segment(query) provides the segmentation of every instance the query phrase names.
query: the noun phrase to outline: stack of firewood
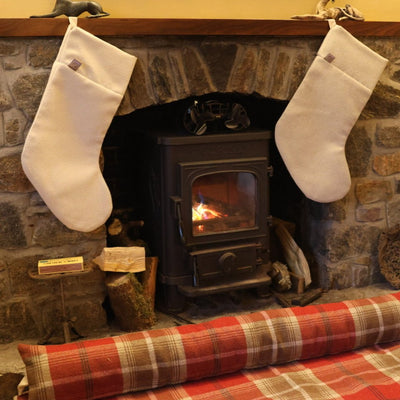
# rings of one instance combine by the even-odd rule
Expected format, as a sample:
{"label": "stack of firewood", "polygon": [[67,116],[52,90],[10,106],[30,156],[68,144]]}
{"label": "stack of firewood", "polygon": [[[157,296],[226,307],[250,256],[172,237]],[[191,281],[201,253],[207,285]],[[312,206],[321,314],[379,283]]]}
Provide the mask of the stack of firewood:
{"label": "stack of firewood", "polygon": [[131,247],[115,247],[105,248],[99,257],[95,258],[94,261],[101,269],[107,273],[106,279],[106,283],[110,304],[119,328],[125,331],[135,331],[147,329],[153,326],[156,321],[156,317],[154,309],[155,296],[156,276],[158,261],[157,257],[145,257],[145,248],[133,246]]}
{"label": "stack of firewood", "polygon": [[310,289],[311,277],[309,265],[301,249],[297,244],[286,226],[290,224],[275,218],[273,224],[276,238],[280,244],[282,252],[281,256],[286,263],[279,261],[273,262],[270,274],[272,281],[272,292],[279,304],[284,307],[301,306],[307,305],[321,296],[322,292],[320,288],[314,289]]}

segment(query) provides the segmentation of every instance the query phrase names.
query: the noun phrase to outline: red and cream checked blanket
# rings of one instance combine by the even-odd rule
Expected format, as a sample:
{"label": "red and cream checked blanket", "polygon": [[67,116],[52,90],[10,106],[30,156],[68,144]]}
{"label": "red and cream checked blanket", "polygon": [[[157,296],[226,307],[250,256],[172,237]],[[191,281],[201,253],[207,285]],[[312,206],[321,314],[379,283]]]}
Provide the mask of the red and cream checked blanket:
{"label": "red and cream checked blanket", "polygon": [[[138,400],[220,399],[245,400],[261,399],[320,400],[335,399],[356,400],[379,399],[383,400],[400,399],[400,292],[372,298],[318,305],[271,310],[233,317],[222,317],[206,323],[131,333],[115,337],[50,346],[36,346],[21,344],[19,349],[26,366],[29,385],[29,400],[81,400],[85,399]],[[19,400],[28,398],[20,395]]]}

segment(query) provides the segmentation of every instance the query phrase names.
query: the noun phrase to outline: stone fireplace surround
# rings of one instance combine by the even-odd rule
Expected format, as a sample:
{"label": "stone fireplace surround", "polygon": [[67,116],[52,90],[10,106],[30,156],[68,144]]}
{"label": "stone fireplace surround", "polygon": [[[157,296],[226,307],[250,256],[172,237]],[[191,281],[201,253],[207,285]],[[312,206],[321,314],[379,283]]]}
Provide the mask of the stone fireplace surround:
{"label": "stone fireplace surround", "polygon": [[[20,156],[25,138],[38,106],[61,41],[65,24],[52,19],[49,25],[53,28],[38,34],[5,33],[0,38],[0,314],[0,342],[43,336],[60,314],[58,283],[53,281],[39,281],[30,279],[27,272],[35,268],[39,259],[83,255],[86,262],[90,262],[106,244],[106,234],[104,226],[88,234],[68,230],[53,216],[24,175],[20,163]],[[368,33],[357,37],[390,61],[370,100],[350,135],[346,147],[346,155],[352,177],[352,187],[345,199],[329,204],[317,204],[297,195],[293,199],[293,208],[300,211],[296,239],[305,252],[310,263],[314,278],[321,286],[339,288],[367,286],[381,280],[377,258],[377,243],[381,232],[400,223],[400,123],[398,118],[400,110],[400,48],[397,37],[389,35],[372,36]],[[141,34],[139,23],[138,34],[105,35],[105,40],[138,57],[138,62],[118,114],[125,115],[154,106],[211,93],[237,93],[280,102],[289,101],[312,61],[326,31],[325,23],[314,23],[287,35],[284,28],[293,27],[288,20],[269,32],[248,30],[240,34],[242,25],[234,33],[221,30],[214,34],[206,29],[190,34],[190,21],[185,26],[184,34],[179,34],[179,29],[170,29],[170,33]],[[106,294],[103,274],[97,271],[84,276],[63,279],[68,315],[79,317],[75,324],[78,331],[101,329],[107,324],[103,303]],[[100,32],[103,21],[93,23]],[[316,28],[316,32],[310,33],[307,27]]]}

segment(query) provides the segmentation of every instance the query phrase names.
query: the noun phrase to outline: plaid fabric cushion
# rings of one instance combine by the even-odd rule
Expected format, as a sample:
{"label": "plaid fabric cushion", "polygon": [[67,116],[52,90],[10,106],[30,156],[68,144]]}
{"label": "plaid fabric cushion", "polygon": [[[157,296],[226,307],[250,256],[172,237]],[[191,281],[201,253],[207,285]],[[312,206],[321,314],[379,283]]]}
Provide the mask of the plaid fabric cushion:
{"label": "plaid fabric cushion", "polygon": [[[400,391],[400,342],[373,346],[356,351],[285,364],[277,367],[270,366],[259,369],[247,370],[212,378],[151,390],[125,394],[107,398],[107,400],[207,400],[269,400],[327,400],[331,399],[354,400],[398,400]],[[18,400],[28,400],[28,396],[20,396]]]}
{"label": "plaid fabric cushion", "polygon": [[265,367],[261,369],[248,370],[213,378],[136,393],[122,395],[106,399],[109,400],[219,400],[334,400],[384,400],[400,400],[400,342],[368,347],[358,351],[344,353],[337,355],[286,364],[276,367]]}
{"label": "plaid fabric cushion", "polygon": [[[201,324],[131,333],[116,337],[49,346],[20,345],[19,350],[26,366],[29,385],[29,400],[80,400],[95,399],[195,380],[268,365],[273,365],[338,353],[376,344],[400,340],[400,293],[366,299],[312,306],[272,310],[234,317],[225,317]],[[168,398],[186,398],[173,396]]]}

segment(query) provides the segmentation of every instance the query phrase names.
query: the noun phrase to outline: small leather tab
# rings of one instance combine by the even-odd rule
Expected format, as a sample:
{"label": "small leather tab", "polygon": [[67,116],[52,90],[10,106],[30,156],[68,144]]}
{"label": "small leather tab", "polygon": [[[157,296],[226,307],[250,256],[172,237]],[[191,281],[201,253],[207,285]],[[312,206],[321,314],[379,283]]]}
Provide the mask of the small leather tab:
{"label": "small leather tab", "polygon": [[81,62],[76,59],[73,59],[68,65],[69,67],[75,71],[79,70],[78,69],[82,64]]}
{"label": "small leather tab", "polygon": [[329,63],[332,63],[334,61],[335,57],[333,54],[329,53],[323,58]]}

